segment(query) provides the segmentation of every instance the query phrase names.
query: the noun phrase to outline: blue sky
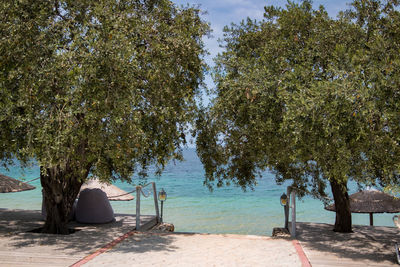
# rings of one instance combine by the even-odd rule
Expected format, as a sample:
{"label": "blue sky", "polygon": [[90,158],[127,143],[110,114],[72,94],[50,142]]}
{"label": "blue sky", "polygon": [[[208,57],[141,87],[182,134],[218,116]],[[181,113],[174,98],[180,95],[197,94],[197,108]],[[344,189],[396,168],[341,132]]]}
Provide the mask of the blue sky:
{"label": "blue sky", "polygon": [[[238,23],[248,17],[254,19],[261,20],[263,17],[264,6],[269,6],[271,5],[284,7],[287,2],[286,0],[172,0],[175,4],[187,6],[187,4],[194,5],[200,5],[200,9],[207,12],[202,17],[211,24],[213,38],[206,38],[205,40],[206,49],[211,53],[206,59],[208,64],[212,65],[212,60],[221,50],[218,43],[218,39],[223,37],[223,27],[232,23]],[[318,6],[322,4],[326,9],[331,17],[335,17],[340,10],[344,10],[348,8],[348,4],[351,0],[314,0],[313,3],[314,8],[318,8]],[[210,77],[207,75],[206,82],[208,87],[212,87],[213,83]],[[206,98],[204,102],[209,102]]]}

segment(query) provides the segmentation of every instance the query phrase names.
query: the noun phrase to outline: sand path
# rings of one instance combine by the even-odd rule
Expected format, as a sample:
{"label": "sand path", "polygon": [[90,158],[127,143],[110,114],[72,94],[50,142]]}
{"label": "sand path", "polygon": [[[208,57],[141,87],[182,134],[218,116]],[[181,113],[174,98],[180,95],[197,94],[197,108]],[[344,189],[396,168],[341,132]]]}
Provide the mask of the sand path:
{"label": "sand path", "polygon": [[107,252],[99,255],[82,266],[253,266],[301,266],[301,262],[291,241],[282,239],[274,239],[269,237],[234,235],[194,234],[165,234],[143,233],[136,233],[126,239]]}

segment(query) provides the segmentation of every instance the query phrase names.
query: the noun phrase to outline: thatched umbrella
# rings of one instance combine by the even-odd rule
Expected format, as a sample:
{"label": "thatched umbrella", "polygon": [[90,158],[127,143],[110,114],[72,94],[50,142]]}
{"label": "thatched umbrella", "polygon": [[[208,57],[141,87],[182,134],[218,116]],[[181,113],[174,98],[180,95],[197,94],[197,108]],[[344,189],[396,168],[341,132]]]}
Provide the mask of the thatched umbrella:
{"label": "thatched umbrella", "polygon": [[80,191],[81,191],[87,188],[98,188],[105,192],[107,196],[110,201],[129,201],[134,199],[134,197],[129,193],[111,184],[101,182],[97,179],[90,179],[84,184],[82,186]]}
{"label": "thatched umbrella", "polygon": [[0,174],[0,193],[19,192],[21,191],[32,190],[36,188],[33,186],[13,178]]}
{"label": "thatched umbrella", "polygon": [[[350,211],[353,213],[369,213],[370,217],[370,225],[373,226],[373,213],[395,213],[400,212],[400,199],[394,197],[386,193],[380,191],[374,190],[365,190],[353,194],[349,196],[350,200]],[[325,207],[326,210],[332,211],[336,211],[335,205],[332,204]]]}

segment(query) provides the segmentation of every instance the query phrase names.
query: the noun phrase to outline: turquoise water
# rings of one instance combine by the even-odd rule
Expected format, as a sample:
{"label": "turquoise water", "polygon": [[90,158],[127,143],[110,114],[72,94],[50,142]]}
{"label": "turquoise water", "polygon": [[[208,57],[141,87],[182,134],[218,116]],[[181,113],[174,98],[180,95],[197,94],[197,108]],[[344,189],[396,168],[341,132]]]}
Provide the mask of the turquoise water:
{"label": "turquoise water", "polygon": [[[286,185],[276,186],[273,174],[265,172],[254,191],[243,192],[240,188],[232,187],[216,188],[213,192],[209,192],[207,188],[203,186],[204,171],[194,149],[185,149],[184,154],[185,162],[170,163],[160,178],[150,174],[147,181],[155,181],[158,189],[164,188],[167,193],[167,200],[164,204],[164,221],[174,223],[176,231],[210,233],[231,233],[240,234],[271,235],[273,227],[282,227],[284,220],[283,209],[279,202],[280,195],[286,191]],[[0,194],[0,208],[17,209],[26,209],[39,210],[41,206],[41,193],[40,180],[31,183],[38,188],[34,190],[15,193]],[[297,201],[297,221],[304,221],[330,223],[334,223],[334,213],[323,209],[323,204],[318,200],[307,197]],[[34,179],[39,176],[39,168],[35,166],[24,171],[19,168],[12,168],[8,171],[0,168],[0,173],[13,177],[22,178],[26,180]],[[135,201],[124,202],[112,201],[111,203],[116,213],[135,213]],[[374,214],[374,224],[384,226],[394,226],[391,219],[394,214]],[[142,214],[155,214],[153,198],[142,198]],[[369,225],[369,214],[353,214],[353,224]],[[114,184],[127,191],[133,191],[134,185],[118,182]]]}

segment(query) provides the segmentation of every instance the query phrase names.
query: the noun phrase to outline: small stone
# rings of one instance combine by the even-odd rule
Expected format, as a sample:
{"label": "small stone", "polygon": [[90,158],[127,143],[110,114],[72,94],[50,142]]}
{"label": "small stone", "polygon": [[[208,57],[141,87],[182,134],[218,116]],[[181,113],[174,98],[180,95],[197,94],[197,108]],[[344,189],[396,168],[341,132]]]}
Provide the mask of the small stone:
{"label": "small stone", "polygon": [[160,231],[161,232],[174,232],[174,225],[169,223],[162,223],[158,225],[153,228],[152,230]]}

